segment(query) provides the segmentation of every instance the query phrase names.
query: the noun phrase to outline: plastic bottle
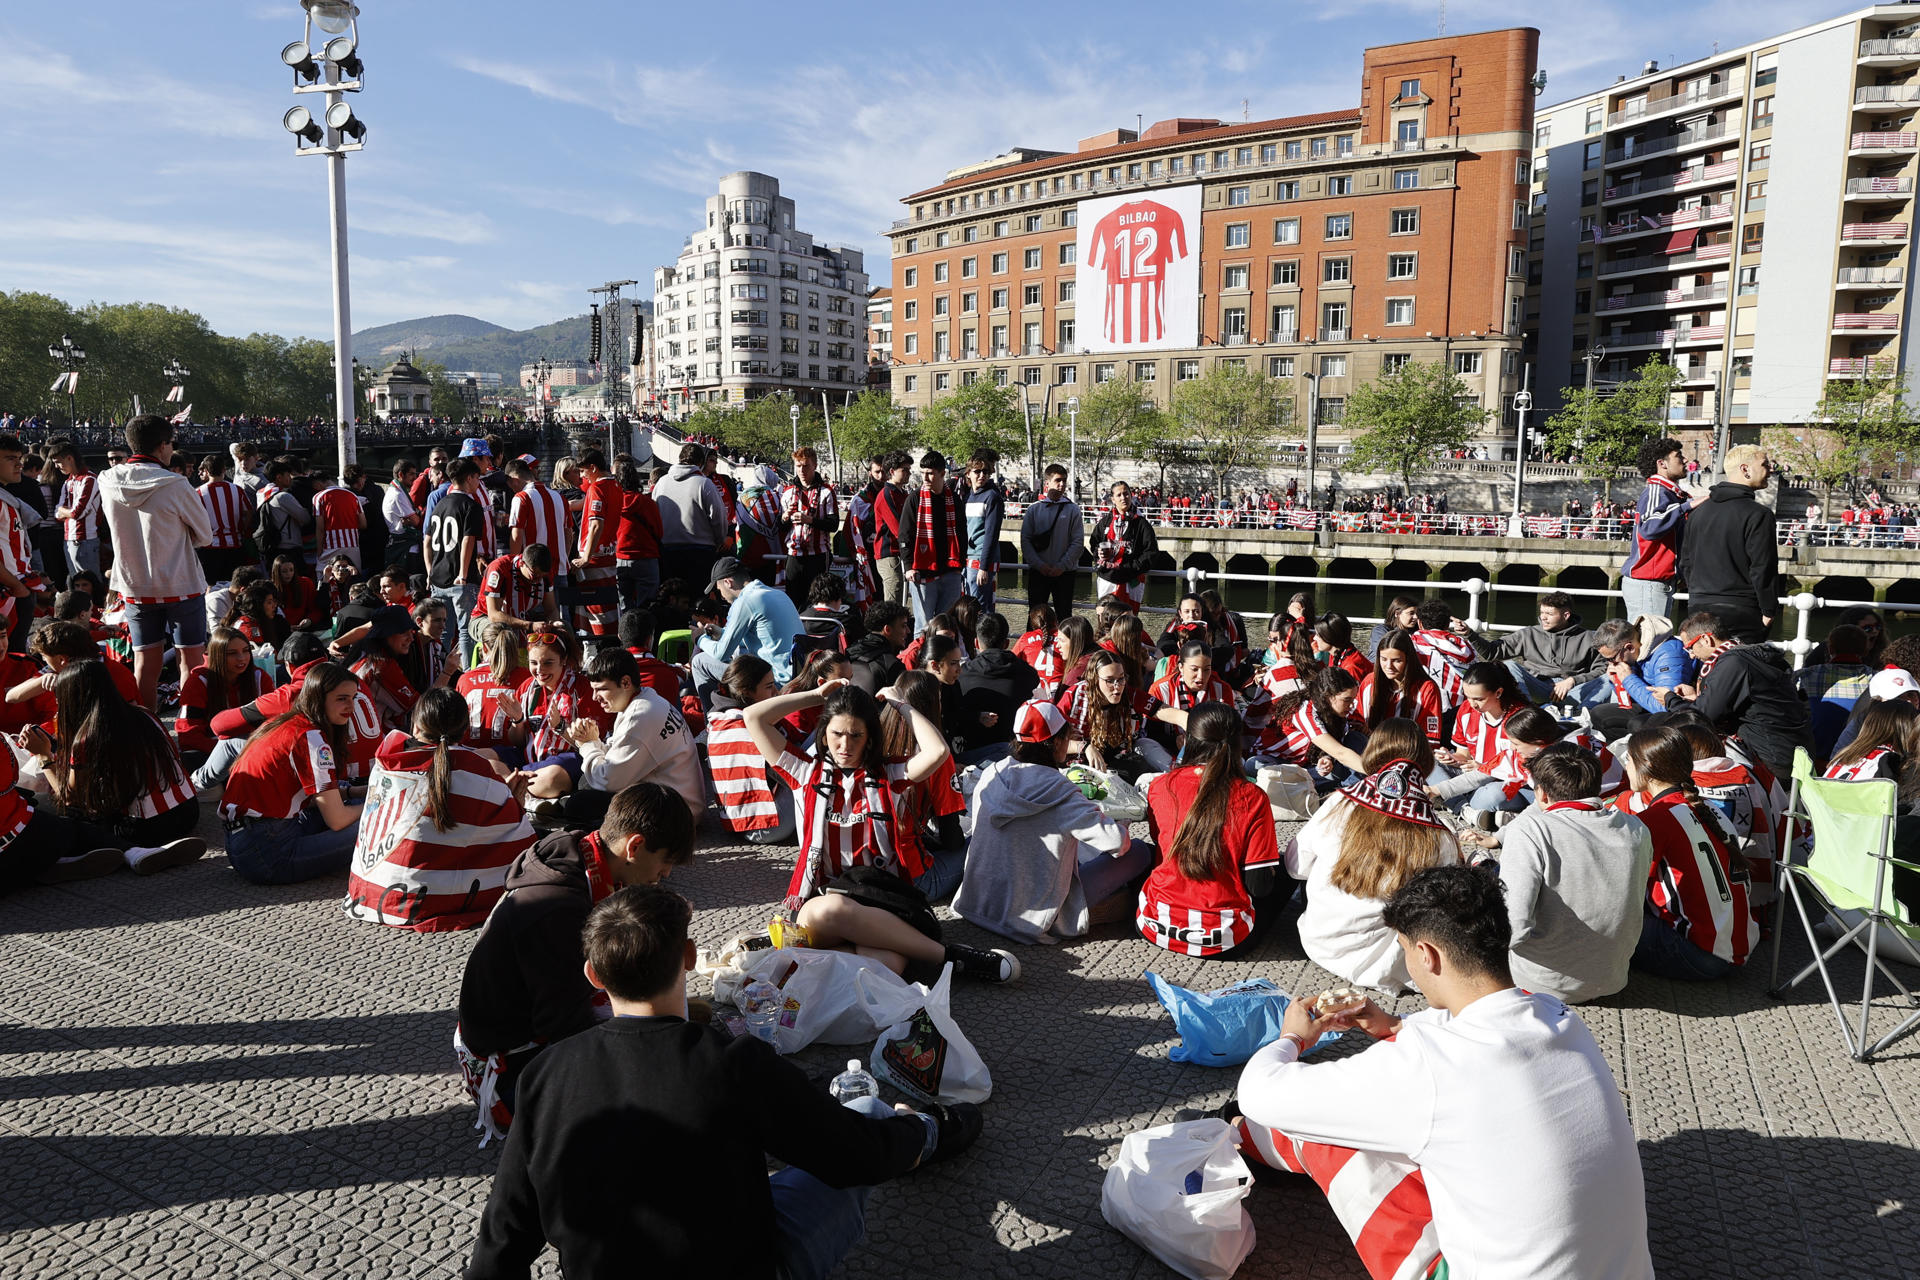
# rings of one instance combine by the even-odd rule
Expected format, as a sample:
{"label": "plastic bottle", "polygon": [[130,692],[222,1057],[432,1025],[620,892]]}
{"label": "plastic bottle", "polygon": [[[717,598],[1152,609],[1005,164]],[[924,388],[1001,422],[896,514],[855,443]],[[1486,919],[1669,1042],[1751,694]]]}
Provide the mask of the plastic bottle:
{"label": "plastic bottle", "polygon": [[850,1059],[845,1071],[835,1077],[830,1086],[830,1093],[835,1100],[844,1106],[859,1098],[877,1098],[879,1094],[878,1081],[866,1071],[859,1059]]}
{"label": "plastic bottle", "polygon": [[782,1003],[780,991],[771,983],[757,977],[742,989],[739,1001],[748,1034],[761,1038],[771,1045],[776,1043],[776,1035]]}

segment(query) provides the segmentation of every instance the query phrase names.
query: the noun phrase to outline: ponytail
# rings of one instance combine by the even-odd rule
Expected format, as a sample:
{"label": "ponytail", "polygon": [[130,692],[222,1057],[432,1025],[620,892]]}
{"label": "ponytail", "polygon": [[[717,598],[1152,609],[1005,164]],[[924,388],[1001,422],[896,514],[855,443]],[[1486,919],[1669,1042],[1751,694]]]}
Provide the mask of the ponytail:
{"label": "ponytail", "polygon": [[434,759],[428,774],[428,811],[436,830],[444,832],[454,825],[450,811],[453,795],[453,764],[450,758],[451,750],[462,742],[471,726],[465,699],[455,691],[444,687],[435,687],[426,691],[415,708],[412,723],[414,737],[419,741],[434,746]]}

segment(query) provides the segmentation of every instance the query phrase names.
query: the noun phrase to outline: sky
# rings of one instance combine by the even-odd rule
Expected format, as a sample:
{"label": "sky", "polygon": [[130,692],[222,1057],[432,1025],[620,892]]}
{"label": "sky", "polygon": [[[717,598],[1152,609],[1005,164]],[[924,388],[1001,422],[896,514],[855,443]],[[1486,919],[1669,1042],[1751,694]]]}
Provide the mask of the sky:
{"label": "sky", "polygon": [[[1438,34],[1442,5],[1424,0],[1169,5],[1163,0],[950,5],[730,4],[365,0],[359,26],[366,89],[352,100],[368,129],[366,149],[347,160],[353,328],[454,311],[518,329],[584,311],[590,285],[633,277],[648,297],[653,268],[673,262],[723,173],[750,168],[779,177],[802,231],[863,250],[875,285],[887,283],[885,228],[903,212],[899,197],[1015,145],[1070,151],[1079,138],[1176,115],[1258,119],[1356,106],[1363,48]],[[325,161],[297,157],[279,119],[297,101],[278,51],[304,31],[298,0],[88,1],[0,7],[0,289],[46,291],[74,303],[148,301],[191,309],[225,333],[331,334]],[[1669,66],[1859,7],[1819,0],[1592,0],[1558,6],[1518,0],[1450,0],[1443,9],[1449,33],[1540,24],[1549,103],[1601,86],[1655,58]]]}

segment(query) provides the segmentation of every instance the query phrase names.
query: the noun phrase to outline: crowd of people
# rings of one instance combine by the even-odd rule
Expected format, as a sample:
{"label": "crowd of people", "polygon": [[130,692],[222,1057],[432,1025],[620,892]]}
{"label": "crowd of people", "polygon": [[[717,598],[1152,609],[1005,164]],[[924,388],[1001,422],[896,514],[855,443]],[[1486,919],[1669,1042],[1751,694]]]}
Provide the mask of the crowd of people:
{"label": "crowd of people", "polygon": [[[15,503],[0,502],[0,616],[9,627],[0,888],[175,867],[207,854],[196,832],[203,795],[215,798],[232,871],[259,884],[338,878],[350,919],[424,932],[481,927],[459,994],[455,1049],[484,1132],[508,1138],[469,1276],[522,1275],[545,1242],[558,1244],[570,1274],[609,1275],[638,1253],[676,1272],[707,1246],[691,1229],[718,1195],[740,1227],[729,1248],[742,1274],[824,1275],[858,1236],[867,1186],[966,1149],[985,1123],[978,1107],[838,1108],[760,1040],[734,1038],[686,998],[691,906],[659,883],[693,858],[700,824],[792,856],[773,943],[850,950],[913,981],[1018,982],[1022,950],[1121,921],[1149,947],[1212,960],[1247,957],[1292,916],[1307,958],[1379,998],[1416,989],[1433,1008],[1399,1020],[1365,997],[1329,1009],[1302,998],[1240,1080],[1241,1144],[1251,1160],[1300,1171],[1325,1147],[1421,1173],[1394,1210],[1462,1274],[1650,1275],[1639,1161],[1613,1079],[1573,1005],[1622,991],[1632,970],[1709,983],[1748,963],[1763,935],[1795,749],[1838,778],[1893,778],[1920,799],[1920,639],[1889,642],[1871,610],[1848,617],[1798,673],[1762,641],[1775,609],[1764,451],[1731,452],[1729,487],[1687,492],[1675,441],[1652,441],[1623,613],[1588,626],[1564,594],[1542,596],[1536,625],[1497,635],[1468,624],[1445,597],[1399,597],[1370,631],[1298,594],[1272,618],[1243,618],[1212,591],[1184,596],[1164,623],[1142,612],[1155,532],[1124,481],[1084,512],[1057,464],[1016,514],[992,452],[875,456],[858,491],[836,493],[804,446],[786,477],[765,466],[732,475],[693,440],[666,466],[589,448],[549,468],[482,435],[394,463],[385,484],[352,465],[333,477],[244,441],[190,461],[165,417],[130,421],[122,460],[94,475],[70,439],[46,441],[59,545],[33,543]],[[1384,1043],[1339,1064],[1297,1061],[1321,1033],[1353,1027]],[[1025,603],[997,602],[1002,543],[1018,544],[1030,589]],[[986,949],[945,939],[933,907],[941,905],[1006,942]],[[1145,796],[1145,830],[1135,834],[1100,802],[1126,786]],[[0,489],[19,481],[27,447],[0,434]],[[1279,794],[1314,797],[1298,831],[1275,822]],[[1685,574],[1692,611],[1671,622],[1672,589]]]}

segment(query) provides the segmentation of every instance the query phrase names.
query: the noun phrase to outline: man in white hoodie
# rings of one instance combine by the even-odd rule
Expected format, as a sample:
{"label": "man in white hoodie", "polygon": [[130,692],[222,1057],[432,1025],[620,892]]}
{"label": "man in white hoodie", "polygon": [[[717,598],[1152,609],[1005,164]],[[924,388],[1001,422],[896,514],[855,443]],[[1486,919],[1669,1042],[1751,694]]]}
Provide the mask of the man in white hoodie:
{"label": "man in white hoodie", "polygon": [[156,692],[164,651],[169,639],[177,647],[182,677],[200,666],[208,634],[203,599],[207,584],[195,548],[210,544],[212,531],[207,511],[191,481],[167,468],[174,450],[172,424],[164,417],[150,414],[133,417],[124,431],[132,456],[98,478],[103,510],[116,553],[109,585],[125,598],[135,674],[144,706],[156,711]]}

